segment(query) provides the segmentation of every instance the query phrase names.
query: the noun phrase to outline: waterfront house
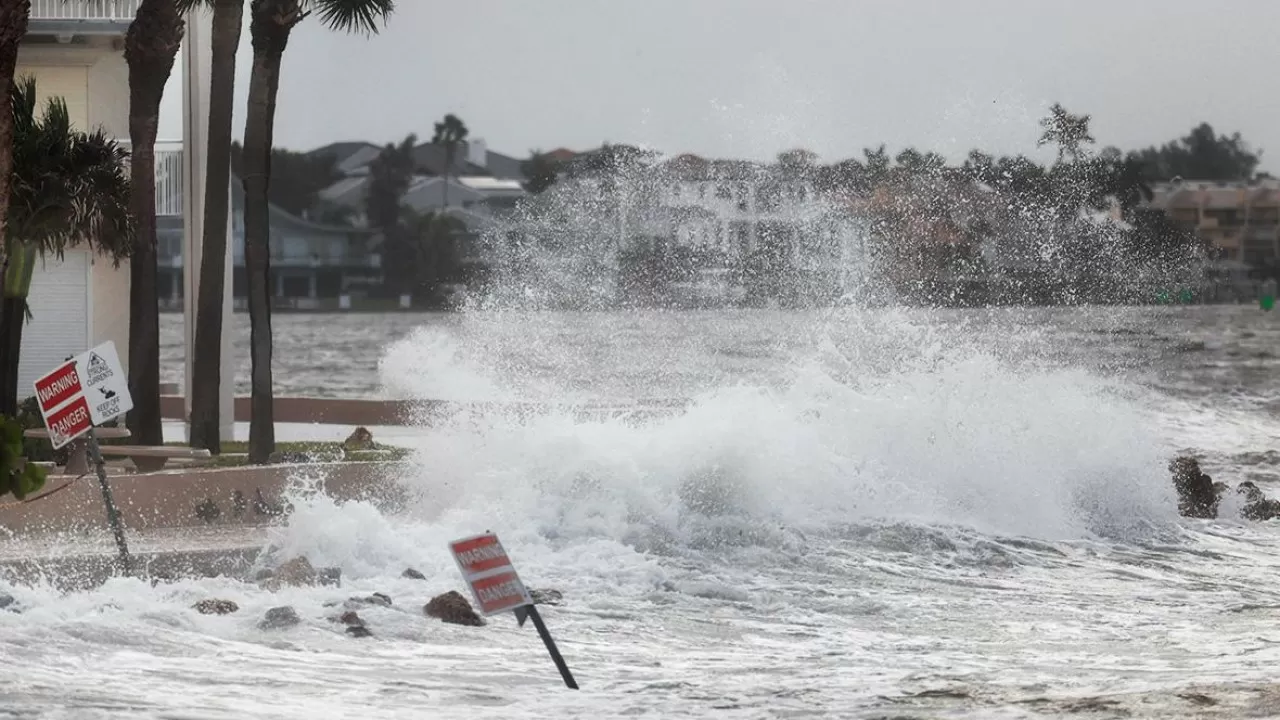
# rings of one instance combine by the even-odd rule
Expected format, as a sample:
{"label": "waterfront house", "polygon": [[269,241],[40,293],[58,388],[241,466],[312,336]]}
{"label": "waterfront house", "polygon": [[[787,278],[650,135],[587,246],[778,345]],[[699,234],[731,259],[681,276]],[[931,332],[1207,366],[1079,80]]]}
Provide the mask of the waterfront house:
{"label": "waterfront house", "polygon": [[[296,216],[273,204],[269,208],[270,238],[270,265],[273,305],[278,308],[315,309],[340,308],[365,295],[382,281],[381,257],[376,248],[378,238],[368,229],[318,223]],[[180,217],[165,216],[160,219],[158,258],[160,266],[159,291],[163,306],[169,309],[183,308],[184,254],[182,250],[182,223]],[[232,262],[232,289],[235,308],[247,307],[248,286],[245,262],[244,191],[239,178],[233,178],[231,230]]]}

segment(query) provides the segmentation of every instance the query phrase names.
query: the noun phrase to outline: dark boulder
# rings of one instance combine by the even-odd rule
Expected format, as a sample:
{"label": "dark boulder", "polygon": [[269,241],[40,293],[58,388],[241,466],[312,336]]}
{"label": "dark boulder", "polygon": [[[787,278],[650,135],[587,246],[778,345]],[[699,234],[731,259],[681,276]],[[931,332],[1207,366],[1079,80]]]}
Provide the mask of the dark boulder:
{"label": "dark boulder", "polygon": [[349,625],[345,630],[346,633],[356,638],[362,638],[371,637],[373,634],[368,628],[363,625]]}
{"label": "dark boulder", "polygon": [[356,428],[348,438],[343,442],[343,449],[348,452],[357,451],[370,451],[376,449],[372,433],[366,428],[362,426]]}
{"label": "dark boulder", "polygon": [[15,598],[8,594],[0,593],[0,610],[8,609],[15,605]]}
{"label": "dark boulder", "polygon": [[456,591],[451,591],[433,598],[424,608],[424,612],[427,616],[437,618],[447,623],[471,626],[484,626],[484,621],[474,610],[466,598]]}
{"label": "dark boulder", "polygon": [[293,607],[289,606],[282,606],[269,609],[258,626],[260,630],[275,630],[289,628],[298,624],[302,621]]}
{"label": "dark boulder", "polygon": [[[306,557],[299,556],[284,563],[260,581],[264,589],[274,592],[278,590],[283,586],[292,586],[299,587],[316,585],[321,576]],[[260,571],[259,576],[264,575]]]}
{"label": "dark boulder", "polygon": [[1244,495],[1247,503],[1242,512],[1243,517],[1250,520],[1261,521],[1270,520],[1280,516],[1280,501],[1268,499],[1252,481],[1243,481],[1236,489],[1237,493]]}
{"label": "dark boulder", "polygon": [[237,612],[239,608],[235,602],[227,600],[213,599],[206,599],[198,602],[193,606],[195,610],[201,614],[208,615],[225,615]]}
{"label": "dark boulder", "polygon": [[341,586],[342,569],[338,567],[326,567],[317,570],[317,580],[321,586]]}
{"label": "dark boulder", "polygon": [[402,573],[402,577],[405,578],[419,580],[426,580],[426,577],[419,571],[413,568],[408,568]]}
{"label": "dark boulder", "polygon": [[1219,498],[1211,477],[1201,471],[1198,461],[1191,456],[1181,456],[1174,459],[1169,466],[1179,501],[1178,505],[1180,514],[1186,517],[1199,518],[1216,518]]}

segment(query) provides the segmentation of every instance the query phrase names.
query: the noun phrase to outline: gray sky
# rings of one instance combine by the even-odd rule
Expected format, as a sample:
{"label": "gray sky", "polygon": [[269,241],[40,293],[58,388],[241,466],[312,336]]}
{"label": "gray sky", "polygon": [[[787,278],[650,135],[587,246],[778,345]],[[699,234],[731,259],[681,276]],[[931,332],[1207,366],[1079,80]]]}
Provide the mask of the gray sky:
{"label": "gray sky", "polygon": [[[886,142],[893,151],[911,145],[961,158],[973,146],[1000,153],[1034,152],[1038,119],[1055,100],[1074,112],[1092,113],[1095,138],[1128,149],[1174,139],[1203,119],[1222,132],[1239,130],[1253,145],[1266,149],[1264,168],[1280,171],[1279,3],[1274,0],[1056,0],[478,0],[402,0],[384,33],[369,39],[332,33],[310,19],[296,29],[285,57],[276,123],[276,146],[305,150],[335,140],[394,141],[413,131],[428,140],[435,120],[452,111],[494,150],[522,157],[531,149],[588,149],[604,141],[643,143],[672,153],[768,158],[789,147],[808,147],[828,162],[860,154],[862,147]],[[247,26],[238,64],[236,135],[241,136],[251,50]],[[162,138],[181,137],[178,81],[167,92]]]}

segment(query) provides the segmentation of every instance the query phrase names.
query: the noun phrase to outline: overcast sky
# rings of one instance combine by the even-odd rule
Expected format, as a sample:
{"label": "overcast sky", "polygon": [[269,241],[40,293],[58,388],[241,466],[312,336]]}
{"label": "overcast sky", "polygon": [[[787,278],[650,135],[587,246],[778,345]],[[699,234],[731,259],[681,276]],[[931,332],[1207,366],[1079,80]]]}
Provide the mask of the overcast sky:
{"label": "overcast sky", "polygon": [[[1034,152],[1038,119],[1055,100],[1074,112],[1092,113],[1095,138],[1127,149],[1171,140],[1206,120],[1221,132],[1238,130],[1254,145],[1268,150],[1263,167],[1280,172],[1280,3],[1273,0],[1057,0],[492,0],[402,0],[387,29],[371,38],[333,33],[311,18],[296,29],[285,56],[276,122],[276,145],[303,150],[338,140],[394,141],[413,131],[428,140],[435,120],[452,111],[494,150],[523,157],[532,149],[588,149],[605,141],[647,144],[667,152],[768,159],[784,148],[807,147],[829,162],[860,154],[861,148],[885,142],[894,150],[911,145],[961,158],[973,146],[1000,153]],[[236,136],[241,136],[251,50],[247,25],[238,63]],[[175,79],[167,93],[162,138],[180,138],[180,84]]]}

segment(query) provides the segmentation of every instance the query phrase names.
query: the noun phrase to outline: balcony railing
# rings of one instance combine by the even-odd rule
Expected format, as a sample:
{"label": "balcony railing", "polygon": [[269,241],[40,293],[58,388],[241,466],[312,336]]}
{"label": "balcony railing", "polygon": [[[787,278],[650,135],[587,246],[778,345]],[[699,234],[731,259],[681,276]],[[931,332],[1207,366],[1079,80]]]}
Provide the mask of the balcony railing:
{"label": "balcony railing", "polygon": [[181,216],[183,212],[183,155],[181,142],[159,142],[155,148],[156,185],[155,192],[157,216]]}
{"label": "balcony railing", "polygon": [[128,22],[132,21],[141,0],[31,0],[30,20]]}

